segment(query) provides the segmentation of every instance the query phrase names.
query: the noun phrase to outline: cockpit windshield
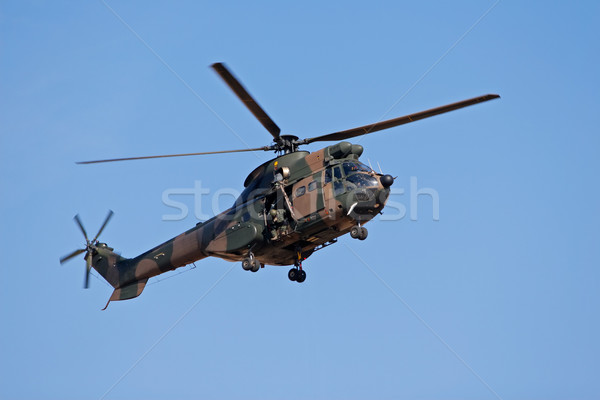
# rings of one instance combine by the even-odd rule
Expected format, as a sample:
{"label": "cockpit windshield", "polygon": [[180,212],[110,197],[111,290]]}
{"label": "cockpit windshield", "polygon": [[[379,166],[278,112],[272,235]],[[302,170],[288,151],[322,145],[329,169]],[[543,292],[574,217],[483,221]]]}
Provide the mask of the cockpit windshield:
{"label": "cockpit windshield", "polygon": [[343,165],[344,172],[346,176],[347,176],[356,172],[369,172],[373,171],[367,166],[359,162],[344,162]]}
{"label": "cockpit windshield", "polygon": [[357,188],[366,187],[378,187],[378,181],[375,177],[362,173],[358,174],[354,174],[346,178],[346,181],[348,184],[356,186]]}

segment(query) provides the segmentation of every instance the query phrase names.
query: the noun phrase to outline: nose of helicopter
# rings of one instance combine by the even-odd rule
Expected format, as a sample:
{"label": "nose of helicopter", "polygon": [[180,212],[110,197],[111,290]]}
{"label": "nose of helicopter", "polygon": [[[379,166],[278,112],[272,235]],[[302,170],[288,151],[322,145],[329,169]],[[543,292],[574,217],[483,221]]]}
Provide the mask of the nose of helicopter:
{"label": "nose of helicopter", "polygon": [[366,221],[372,218],[380,212],[384,207],[390,193],[390,186],[394,183],[394,178],[390,175],[378,176],[379,183],[374,187],[360,188],[354,189],[352,196],[348,198],[347,210],[349,208],[349,214],[354,214],[353,216],[361,220]]}

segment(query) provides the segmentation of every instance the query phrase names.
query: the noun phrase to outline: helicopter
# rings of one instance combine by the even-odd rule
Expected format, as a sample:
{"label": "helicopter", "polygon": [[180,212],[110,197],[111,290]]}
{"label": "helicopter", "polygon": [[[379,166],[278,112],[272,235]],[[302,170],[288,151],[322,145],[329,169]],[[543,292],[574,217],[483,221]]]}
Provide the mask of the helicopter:
{"label": "helicopter", "polygon": [[[335,243],[339,237],[349,233],[353,239],[366,240],[368,232],[364,225],[383,211],[395,178],[388,174],[378,173],[359,160],[364,150],[362,146],[344,140],[420,120],[498,98],[498,94],[488,94],[396,118],[333,133],[301,139],[296,135],[281,134],[281,130],[240,82],[223,63],[216,63],[211,66],[235,94],[273,137],[273,144],[257,148],[83,161],[76,164],[86,164],[159,158],[260,151],[274,151],[276,157],[256,167],[244,180],[244,189],[232,207],[183,233],[133,258],[122,257],[98,238],[113,215],[110,210],[97,234],[90,240],[78,214],[73,218],[85,238],[85,246],[61,258],[61,264],[83,253],[86,264],[84,287],[88,287],[91,267],[95,269],[114,289],[104,309],[113,301],[132,299],[141,294],[150,278],[209,257],[240,262],[243,270],[256,272],[267,265],[280,266],[292,266],[288,273],[288,280],[301,283],[307,279],[302,263],[316,251],[323,249]],[[298,148],[303,145],[329,141],[339,142],[311,153]]]}

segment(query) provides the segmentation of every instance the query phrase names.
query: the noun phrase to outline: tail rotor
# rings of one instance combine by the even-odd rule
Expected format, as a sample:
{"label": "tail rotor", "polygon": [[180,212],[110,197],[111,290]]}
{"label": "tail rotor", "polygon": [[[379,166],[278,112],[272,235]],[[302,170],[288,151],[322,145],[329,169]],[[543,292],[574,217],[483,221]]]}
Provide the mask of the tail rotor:
{"label": "tail rotor", "polygon": [[98,242],[98,238],[114,214],[110,209],[101,227],[98,232],[92,240],[88,239],[87,233],[78,215],[74,216],[74,221],[80,229],[86,241],[85,248],[76,250],[60,259],[60,263],[63,264],[69,260],[85,252],[88,252],[85,256],[86,264],[84,288],[89,288],[89,276],[92,265],[92,258],[94,253],[97,249]]}

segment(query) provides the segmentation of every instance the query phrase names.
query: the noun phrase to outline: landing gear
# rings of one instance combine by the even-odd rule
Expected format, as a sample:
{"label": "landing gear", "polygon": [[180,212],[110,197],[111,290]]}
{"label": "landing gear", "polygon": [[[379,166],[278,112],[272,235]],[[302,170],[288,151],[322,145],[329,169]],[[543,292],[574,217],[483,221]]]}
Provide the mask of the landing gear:
{"label": "landing gear", "polygon": [[296,279],[297,282],[300,283],[304,282],[306,278],[306,272],[303,270],[299,270],[298,273],[298,275]]}
{"label": "landing gear", "polygon": [[291,281],[295,281],[299,283],[305,282],[306,278],[306,273],[302,268],[302,257],[301,250],[297,248],[297,259],[296,259],[294,268],[290,269],[288,273],[288,277]]}
{"label": "landing gear", "polygon": [[242,268],[247,271],[248,271],[251,269],[252,265],[252,259],[249,258],[249,257],[242,259]]}
{"label": "landing gear", "polygon": [[248,257],[244,258],[242,261],[242,268],[247,271],[257,272],[261,267],[261,264],[259,260],[254,257],[252,253],[250,253]]}
{"label": "landing gear", "polygon": [[368,231],[366,228],[359,226],[361,225],[356,225],[351,228],[350,233],[351,237],[355,239],[364,240],[366,239],[368,235]]}
{"label": "landing gear", "polygon": [[288,273],[288,277],[291,281],[295,281],[299,283],[305,282],[306,278],[306,273],[304,270],[297,268],[291,268]]}
{"label": "landing gear", "polygon": [[360,239],[358,240],[365,240],[367,238],[368,234],[368,230],[366,228],[362,227],[361,226],[361,231],[358,238]]}

